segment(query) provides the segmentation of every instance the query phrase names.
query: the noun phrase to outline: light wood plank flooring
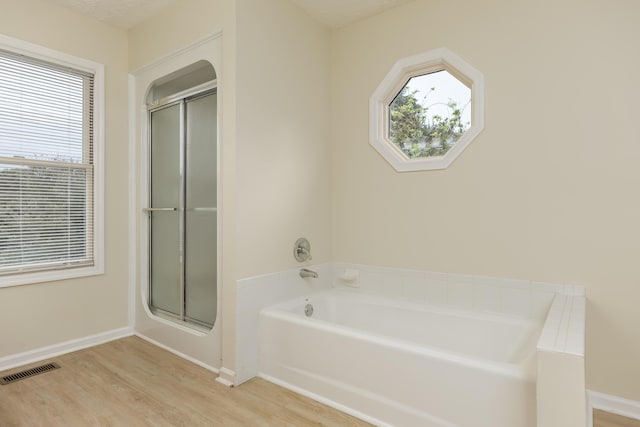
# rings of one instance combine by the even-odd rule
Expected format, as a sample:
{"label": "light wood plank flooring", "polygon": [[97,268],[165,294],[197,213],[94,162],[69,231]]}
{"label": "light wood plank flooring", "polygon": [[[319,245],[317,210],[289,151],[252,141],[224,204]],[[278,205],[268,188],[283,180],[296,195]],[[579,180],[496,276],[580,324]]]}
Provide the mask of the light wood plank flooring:
{"label": "light wood plank flooring", "polygon": [[[214,374],[136,337],[131,337],[48,360],[60,364],[63,368],[0,387],[0,426],[5,427],[71,427],[106,426],[110,427],[165,426],[296,426],[368,426],[368,424],[321,404],[260,379],[254,379],[236,388],[228,388],[216,382]],[[640,427],[639,421],[596,410],[594,414],[594,427]],[[45,363],[41,362],[4,372],[2,376]]]}
{"label": "light wood plank flooring", "polygon": [[[362,421],[260,379],[254,379],[236,388],[228,388],[216,382],[214,374],[136,337],[131,337],[48,360],[57,363],[63,368],[0,387],[0,426],[50,427],[123,426],[129,427],[149,426],[369,426]],[[27,368],[43,364],[39,363],[4,372],[2,376]]]}
{"label": "light wood plank flooring", "polygon": [[593,427],[640,427],[640,420],[634,420],[621,416],[598,410],[594,410],[594,420]]}

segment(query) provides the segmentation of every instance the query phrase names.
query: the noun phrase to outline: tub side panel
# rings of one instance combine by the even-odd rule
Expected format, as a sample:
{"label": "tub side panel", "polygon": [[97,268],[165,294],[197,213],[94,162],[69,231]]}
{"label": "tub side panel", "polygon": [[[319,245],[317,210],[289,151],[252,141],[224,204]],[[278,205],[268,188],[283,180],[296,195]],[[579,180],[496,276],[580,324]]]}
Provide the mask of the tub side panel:
{"label": "tub side panel", "polygon": [[440,358],[429,357],[362,338],[342,335],[339,328],[334,331],[317,328],[312,321],[297,322],[278,316],[271,316],[268,312],[260,314],[259,373],[313,393],[389,424],[399,426],[521,427],[535,427],[535,384],[531,381],[501,375]]}
{"label": "tub side panel", "polygon": [[538,426],[543,427],[548,426],[585,427],[587,417],[587,405],[585,381],[585,366],[583,357],[565,353],[538,351],[538,378],[537,385],[538,405],[537,410]]}

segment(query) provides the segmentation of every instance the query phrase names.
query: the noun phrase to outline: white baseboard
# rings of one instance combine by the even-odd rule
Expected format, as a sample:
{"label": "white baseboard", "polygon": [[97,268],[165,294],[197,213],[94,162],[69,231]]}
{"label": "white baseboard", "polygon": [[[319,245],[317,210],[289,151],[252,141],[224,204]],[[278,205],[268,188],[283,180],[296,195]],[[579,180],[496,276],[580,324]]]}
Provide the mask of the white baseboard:
{"label": "white baseboard", "polygon": [[6,370],[51,358],[72,352],[95,346],[104,343],[133,335],[133,331],[131,327],[126,327],[101,333],[48,346],[0,358],[0,371]]}
{"label": "white baseboard", "polygon": [[220,369],[207,364],[201,361],[161,343],[138,332],[135,332],[134,335],[154,345],[170,352],[188,361],[204,368],[217,374],[220,374]]}
{"label": "white baseboard", "polygon": [[235,383],[235,379],[236,377],[235,372],[229,369],[222,367],[219,374],[218,378],[216,378],[216,381],[228,387],[234,387]]}
{"label": "white baseboard", "polygon": [[635,401],[619,397],[597,392],[591,390],[587,390],[588,402],[588,427],[593,427],[593,421],[592,417],[593,409],[601,410],[633,419],[640,420],[640,402]]}

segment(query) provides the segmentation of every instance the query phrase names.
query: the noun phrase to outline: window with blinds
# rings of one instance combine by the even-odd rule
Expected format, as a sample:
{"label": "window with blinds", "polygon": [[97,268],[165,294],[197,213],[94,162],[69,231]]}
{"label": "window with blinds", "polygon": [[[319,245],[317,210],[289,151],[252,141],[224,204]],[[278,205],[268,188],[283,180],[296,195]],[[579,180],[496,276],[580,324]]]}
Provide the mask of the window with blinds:
{"label": "window with blinds", "polygon": [[6,51],[0,49],[0,275],[71,268],[94,265],[94,191],[93,122],[94,75],[73,69]]}

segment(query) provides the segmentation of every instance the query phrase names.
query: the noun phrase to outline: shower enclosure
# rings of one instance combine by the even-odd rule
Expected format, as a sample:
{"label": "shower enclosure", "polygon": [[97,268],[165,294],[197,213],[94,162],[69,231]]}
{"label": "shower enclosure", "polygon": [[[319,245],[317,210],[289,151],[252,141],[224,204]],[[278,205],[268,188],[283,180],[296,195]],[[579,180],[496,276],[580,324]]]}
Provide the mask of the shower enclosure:
{"label": "shower enclosure", "polygon": [[148,305],[153,314],[199,329],[210,330],[215,323],[217,302],[217,140],[217,88],[214,80],[157,100],[148,105],[149,122],[149,207],[143,210],[149,215],[149,228]]}

